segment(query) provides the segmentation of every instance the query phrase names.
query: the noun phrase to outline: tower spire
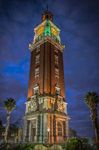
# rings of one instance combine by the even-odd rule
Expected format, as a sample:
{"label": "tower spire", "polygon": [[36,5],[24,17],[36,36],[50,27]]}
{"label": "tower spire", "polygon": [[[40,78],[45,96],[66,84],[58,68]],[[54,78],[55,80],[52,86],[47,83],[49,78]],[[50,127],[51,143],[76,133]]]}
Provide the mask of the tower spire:
{"label": "tower spire", "polygon": [[53,21],[53,14],[49,11],[48,7],[48,3],[46,6],[46,10],[43,12],[42,17],[42,21],[43,21],[47,19],[48,19],[52,21]]}
{"label": "tower spire", "polygon": [[48,3],[46,6],[46,10],[48,11]]}

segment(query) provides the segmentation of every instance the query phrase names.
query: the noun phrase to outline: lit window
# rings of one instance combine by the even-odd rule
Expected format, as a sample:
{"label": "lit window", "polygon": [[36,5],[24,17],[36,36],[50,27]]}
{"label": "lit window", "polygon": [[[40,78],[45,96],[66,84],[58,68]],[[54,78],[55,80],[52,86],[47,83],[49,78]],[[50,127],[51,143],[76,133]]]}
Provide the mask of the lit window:
{"label": "lit window", "polygon": [[40,59],[40,55],[41,54],[37,55],[36,56],[35,64],[39,64]]}
{"label": "lit window", "polygon": [[55,68],[55,77],[58,78],[59,78],[59,69],[57,68]]}
{"label": "lit window", "polygon": [[58,57],[59,56],[55,55],[55,64],[59,65],[58,64]]}
{"label": "lit window", "polygon": [[34,94],[36,94],[34,95],[39,94],[39,87],[37,83],[34,87]]}
{"label": "lit window", "polygon": [[35,78],[39,77],[39,67],[37,68],[35,68]]}
{"label": "lit window", "polygon": [[59,95],[60,95],[60,88],[58,84],[55,86],[56,94]]}
{"label": "lit window", "polygon": [[59,121],[57,125],[58,132],[58,136],[62,136],[62,125]]}

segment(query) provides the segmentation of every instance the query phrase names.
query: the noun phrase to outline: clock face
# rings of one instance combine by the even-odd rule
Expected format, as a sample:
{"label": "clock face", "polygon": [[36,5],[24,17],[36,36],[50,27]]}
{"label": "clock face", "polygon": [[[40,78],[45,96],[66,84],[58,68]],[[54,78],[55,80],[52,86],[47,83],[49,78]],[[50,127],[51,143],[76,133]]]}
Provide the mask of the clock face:
{"label": "clock face", "polygon": [[36,111],[37,109],[37,104],[35,100],[33,100],[29,103],[28,110],[31,111]]}

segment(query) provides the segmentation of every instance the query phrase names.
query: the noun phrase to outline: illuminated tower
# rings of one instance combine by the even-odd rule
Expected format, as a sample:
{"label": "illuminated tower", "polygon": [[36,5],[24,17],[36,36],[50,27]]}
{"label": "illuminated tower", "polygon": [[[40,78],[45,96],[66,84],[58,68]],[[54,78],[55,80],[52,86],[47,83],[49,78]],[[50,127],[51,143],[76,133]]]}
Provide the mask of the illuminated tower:
{"label": "illuminated tower", "polygon": [[31,142],[48,143],[57,143],[64,142],[68,136],[68,123],[67,106],[64,89],[64,81],[63,60],[63,50],[64,46],[61,44],[60,35],[60,31],[58,27],[53,23],[53,16],[51,12],[47,11],[45,11],[42,15],[42,22],[37,26],[36,26],[34,30],[35,34],[33,42],[29,44],[29,48],[31,52],[30,74],[29,80],[28,95],[28,99],[26,103],[25,124],[24,140],[27,141]]}

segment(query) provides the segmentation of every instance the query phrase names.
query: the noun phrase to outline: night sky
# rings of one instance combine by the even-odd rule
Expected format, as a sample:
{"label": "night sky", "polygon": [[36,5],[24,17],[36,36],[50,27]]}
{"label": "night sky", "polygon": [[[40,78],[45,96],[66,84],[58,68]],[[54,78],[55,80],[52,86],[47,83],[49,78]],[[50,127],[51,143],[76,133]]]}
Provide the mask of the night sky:
{"label": "night sky", "polygon": [[92,127],[89,110],[84,101],[84,95],[89,91],[96,91],[99,95],[99,0],[47,0],[49,1],[41,0],[0,0],[0,116],[5,124],[6,118],[6,114],[3,108],[3,101],[10,97],[14,98],[16,100],[17,104],[16,110],[13,111],[12,118],[12,123],[17,122],[20,124],[22,123],[22,117],[24,116],[25,108],[25,102],[27,98],[27,94],[29,75],[30,56],[30,52],[28,48],[29,42],[33,41],[34,33],[34,27],[40,23],[41,23],[41,14],[45,9],[47,4],[49,5],[49,9],[54,15],[54,23],[60,28],[61,32],[61,38],[62,42],[65,46],[64,55],[64,67],[65,83],[66,97],[68,105],[68,113],[71,119],[70,122],[70,127],[77,131],[78,135],[86,137],[92,137]]}

